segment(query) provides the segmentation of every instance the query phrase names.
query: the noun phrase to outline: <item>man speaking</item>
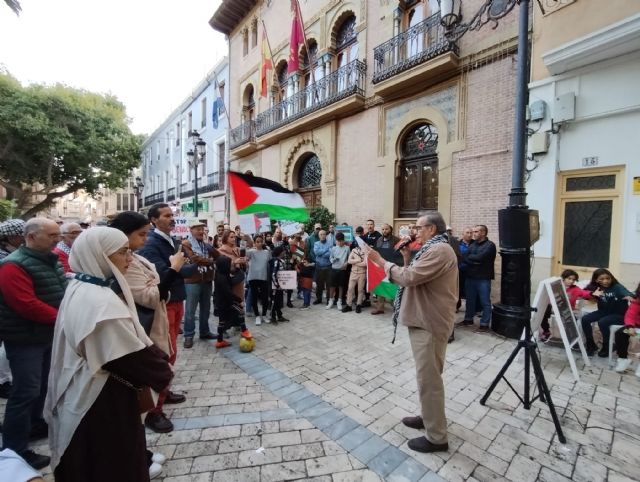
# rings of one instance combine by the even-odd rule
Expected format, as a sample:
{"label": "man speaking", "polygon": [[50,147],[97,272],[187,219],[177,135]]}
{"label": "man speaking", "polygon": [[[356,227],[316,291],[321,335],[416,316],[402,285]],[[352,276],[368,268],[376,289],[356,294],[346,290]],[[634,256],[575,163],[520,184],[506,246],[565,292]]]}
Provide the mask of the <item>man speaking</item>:
{"label": "man speaking", "polygon": [[420,437],[409,440],[408,445],[412,450],[426,453],[448,450],[447,425],[445,414],[445,396],[442,376],[448,339],[453,328],[458,292],[458,275],[457,258],[446,237],[446,223],[440,213],[432,212],[418,218],[416,223],[417,239],[422,245],[412,260],[408,246],[401,250],[404,260],[404,267],[385,261],[379,254],[371,249],[367,250],[368,257],[374,263],[384,268],[390,280],[400,286],[394,304],[394,327],[399,321],[408,327],[411,346],[416,367],[417,384],[422,416],[406,417],[402,421],[406,426],[417,429],[425,429],[426,437]]}

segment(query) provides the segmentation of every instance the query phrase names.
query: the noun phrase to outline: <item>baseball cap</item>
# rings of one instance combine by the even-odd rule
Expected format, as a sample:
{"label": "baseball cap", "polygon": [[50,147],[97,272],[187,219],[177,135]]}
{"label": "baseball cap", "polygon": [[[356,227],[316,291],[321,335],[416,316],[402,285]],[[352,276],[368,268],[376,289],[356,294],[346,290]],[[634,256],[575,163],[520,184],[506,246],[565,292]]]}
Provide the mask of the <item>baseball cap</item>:
{"label": "baseball cap", "polygon": [[206,226],[207,224],[201,221],[196,219],[193,219],[188,221],[188,227],[191,228],[202,226]]}
{"label": "baseball cap", "polygon": [[19,236],[24,236],[24,231],[25,221],[18,219],[9,219],[0,224],[0,237]]}

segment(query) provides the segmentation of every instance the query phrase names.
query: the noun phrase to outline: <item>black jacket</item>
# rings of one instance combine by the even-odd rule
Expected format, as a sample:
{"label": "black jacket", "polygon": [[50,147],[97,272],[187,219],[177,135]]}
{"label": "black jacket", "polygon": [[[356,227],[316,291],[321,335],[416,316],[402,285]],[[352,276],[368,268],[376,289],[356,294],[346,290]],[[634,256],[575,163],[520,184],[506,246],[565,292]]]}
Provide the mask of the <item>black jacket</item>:
{"label": "black jacket", "polygon": [[469,279],[494,279],[494,264],[496,256],[496,245],[491,241],[487,239],[481,243],[474,241],[469,247],[468,251],[461,257],[468,266],[465,276]]}

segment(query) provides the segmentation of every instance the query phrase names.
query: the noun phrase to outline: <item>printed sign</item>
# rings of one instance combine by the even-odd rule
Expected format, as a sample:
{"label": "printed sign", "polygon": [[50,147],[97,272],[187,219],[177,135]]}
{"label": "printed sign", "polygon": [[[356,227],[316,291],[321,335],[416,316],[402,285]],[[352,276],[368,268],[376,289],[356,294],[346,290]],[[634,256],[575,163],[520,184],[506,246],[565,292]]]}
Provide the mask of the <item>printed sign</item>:
{"label": "printed sign", "polygon": [[300,227],[300,223],[296,221],[280,221],[280,227],[284,235],[289,236],[293,236],[301,231]]}
{"label": "printed sign", "polygon": [[174,218],[175,224],[175,228],[171,231],[171,235],[180,238],[186,237],[189,233],[188,223],[187,218],[182,217]]}
{"label": "printed sign", "polygon": [[345,241],[348,245],[349,244],[354,241],[354,231],[352,226],[335,226],[334,229],[335,233],[340,232],[344,233]]}
{"label": "printed sign", "polygon": [[585,366],[590,366],[590,362],[586,352],[574,313],[571,307],[567,293],[561,278],[549,278],[541,281],[535,296],[533,305],[536,309],[532,316],[531,323],[532,331],[536,337],[541,322],[547,307],[551,304],[555,322],[561,337],[575,380],[579,382],[579,374],[575,362],[574,356],[571,350],[574,345],[578,344],[580,348]]}
{"label": "printed sign", "polygon": [[270,220],[267,213],[253,213],[251,214],[247,214],[239,215],[239,223],[242,233],[252,235],[262,232],[266,232],[270,231]]}
{"label": "printed sign", "polygon": [[[293,290],[297,289],[297,274],[295,270],[282,270],[277,273],[277,278],[280,285],[280,289],[287,290]],[[272,288],[276,289],[275,283],[272,283]]]}

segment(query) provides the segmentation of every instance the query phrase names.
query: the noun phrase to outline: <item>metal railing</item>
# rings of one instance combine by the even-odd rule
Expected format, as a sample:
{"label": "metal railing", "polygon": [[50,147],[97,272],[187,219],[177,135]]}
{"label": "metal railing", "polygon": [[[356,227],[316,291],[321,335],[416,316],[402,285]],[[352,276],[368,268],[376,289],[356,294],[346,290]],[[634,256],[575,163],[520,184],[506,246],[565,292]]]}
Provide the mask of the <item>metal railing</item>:
{"label": "metal railing", "polygon": [[289,97],[267,110],[259,114],[256,119],[256,135],[260,136],[280,127],[299,119],[304,116],[330,105],[354,94],[364,95],[366,76],[366,64],[359,60],[354,60]]}
{"label": "metal railing", "polygon": [[445,53],[451,52],[459,55],[459,48],[456,42],[446,40],[444,27],[440,23],[440,14],[437,13],[380,45],[374,48],[374,70],[372,81],[375,84]]}
{"label": "metal railing", "polygon": [[180,196],[180,198],[184,198],[193,196],[194,194],[194,189],[185,190],[187,189],[185,188],[186,189],[181,189]]}
{"label": "metal railing", "polygon": [[199,192],[209,192],[216,191],[220,190],[219,177],[219,172],[215,172],[207,175],[207,184],[201,188],[199,188]]}
{"label": "metal railing", "polygon": [[176,198],[176,189],[174,186],[173,188],[169,188],[167,191],[167,202],[174,201]]}
{"label": "metal railing", "polygon": [[144,200],[144,205],[147,206],[160,202],[164,201],[164,192],[160,192],[145,197]]}
{"label": "metal railing", "polygon": [[256,124],[254,120],[250,120],[231,130],[229,134],[230,138],[229,144],[231,149],[233,149],[248,142],[255,142],[255,128]]}

